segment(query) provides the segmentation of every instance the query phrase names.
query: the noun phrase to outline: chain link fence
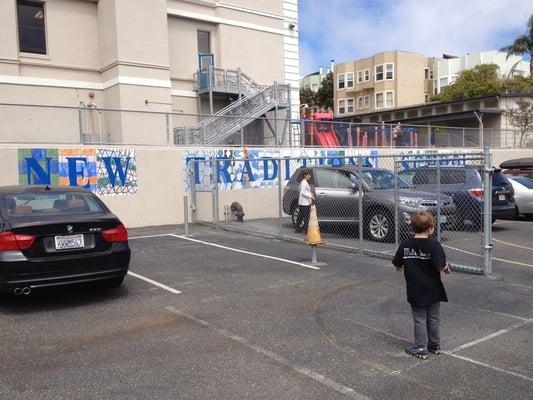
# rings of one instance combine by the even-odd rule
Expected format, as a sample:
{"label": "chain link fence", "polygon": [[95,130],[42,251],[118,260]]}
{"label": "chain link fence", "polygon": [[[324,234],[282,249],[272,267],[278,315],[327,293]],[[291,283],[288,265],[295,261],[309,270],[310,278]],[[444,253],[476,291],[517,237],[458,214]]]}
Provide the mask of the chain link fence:
{"label": "chain link fence", "polygon": [[314,195],[321,236],[324,246],[387,258],[392,257],[401,240],[413,235],[409,220],[414,211],[428,210],[436,217],[435,237],[443,244],[453,268],[474,273],[491,273],[490,252],[492,216],[490,153],[486,152],[455,154],[434,154],[415,157],[364,155],[349,157],[234,159],[217,158],[188,161],[188,185],[191,194],[192,222],[209,225],[217,228],[292,241],[305,240],[305,215],[302,222],[301,208],[298,203],[300,183],[305,172],[311,172],[310,184]]}
{"label": "chain link fence", "polygon": [[[118,110],[86,105],[69,107],[0,103],[0,143],[107,144],[169,146],[223,145],[228,146],[266,146],[376,148],[427,148],[432,147],[479,148],[481,143],[496,148],[520,148],[520,136],[518,132],[508,129],[485,128],[482,132],[479,128],[424,125],[391,124],[387,123],[367,124],[337,121],[332,119],[290,120],[290,108],[261,109],[260,117],[234,112],[239,107],[227,107],[212,115],[177,112]],[[287,98],[278,93],[284,91],[276,90],[276,96],[259,93],[266,96],[265,105],[275,104],[274,98],[287,104]],[[533,147],[531,140],[525,142],[527,147]]]}

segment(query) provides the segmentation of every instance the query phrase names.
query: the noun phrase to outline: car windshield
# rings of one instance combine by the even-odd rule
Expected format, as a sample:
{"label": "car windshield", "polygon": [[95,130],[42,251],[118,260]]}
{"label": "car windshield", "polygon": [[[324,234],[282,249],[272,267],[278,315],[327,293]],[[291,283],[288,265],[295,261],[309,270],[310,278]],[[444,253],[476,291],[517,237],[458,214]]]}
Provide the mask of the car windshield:
{"label": "car windshield", "polygon": [[31,192],[5,194],[0,197],[0,202],[4,214],[11,218],[40,218],[44,215],[54,216],[78,214],[100,214],[106,211],[93,194],[80,192],[71,192],[59,191],[57,192],[53,191]]}
{"label": "car windshield", "polygon": [[525,177],[513,177],[515,178],[511,178],[515,181],[529,189],[533,189],[533,180]]}
{"label": "car windshield", "polygon": [[[364,170],[363,173],[363,178],[368,185],[374,189],[395,189],[395,176],[393,172],[386,170]],[[397,176],[398,188],[409,188],[411,187],[408,182],[401,178],[402,177]]]}

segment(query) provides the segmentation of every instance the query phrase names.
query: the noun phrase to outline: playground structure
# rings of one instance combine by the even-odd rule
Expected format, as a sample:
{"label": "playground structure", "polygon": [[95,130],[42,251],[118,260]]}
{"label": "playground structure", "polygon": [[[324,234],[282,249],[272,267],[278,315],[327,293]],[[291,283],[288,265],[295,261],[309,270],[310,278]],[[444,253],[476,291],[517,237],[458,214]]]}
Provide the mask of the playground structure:
{"label": "playground structure", "polygon": [[332,113],[326,112],[318,112],[311,114],[309,119],[301,119],[301,125],[304,135],[304,142],[306,146],[325,147],[331,148],[344,146],[345,147],[418,147],[418,130],[413,127],[404,127],[399,123],[394,125],[382,123],[381,125],[367,125],[338,121],[334,121],[334,117]]}

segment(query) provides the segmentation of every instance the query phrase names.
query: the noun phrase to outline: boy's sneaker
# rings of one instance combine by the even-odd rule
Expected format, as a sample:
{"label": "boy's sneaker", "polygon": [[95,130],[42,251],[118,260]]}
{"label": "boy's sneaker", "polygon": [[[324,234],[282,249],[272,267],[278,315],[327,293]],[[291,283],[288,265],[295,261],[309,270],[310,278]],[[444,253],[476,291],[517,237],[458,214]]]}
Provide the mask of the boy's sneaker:
{"label": "boy's sneaker", "polygon": [[405,349],[405,352],[409,355],[425,360],[429,358],[429,354],[427,349],[423,348],[416,347],[412,345],[408,345]]}

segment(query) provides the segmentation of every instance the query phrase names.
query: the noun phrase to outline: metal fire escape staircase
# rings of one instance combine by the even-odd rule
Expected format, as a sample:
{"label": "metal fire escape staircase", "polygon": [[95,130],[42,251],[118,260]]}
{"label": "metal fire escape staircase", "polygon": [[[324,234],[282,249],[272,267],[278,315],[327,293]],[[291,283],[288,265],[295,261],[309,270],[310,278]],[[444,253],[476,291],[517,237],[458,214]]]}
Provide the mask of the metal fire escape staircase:
{"label": "metal fire escape staircase", "polygon": [[175,144],[221,144],[232,135],[242,130],[249,124],[273,110],[288,108],[290,102],[289,85],[280,85],[276,84],[269,86],[258,85],[249,77],[239,70],[231,70],[211,68],[207,71],[201,70],[195,74],[196,90],[199,96],[208,94],[211,107],[212,108],[213,95],[219,94],[228,95],[235,95],[239,98],[227,106],[199,122],[196,127],[175,127],[174,132]]}

